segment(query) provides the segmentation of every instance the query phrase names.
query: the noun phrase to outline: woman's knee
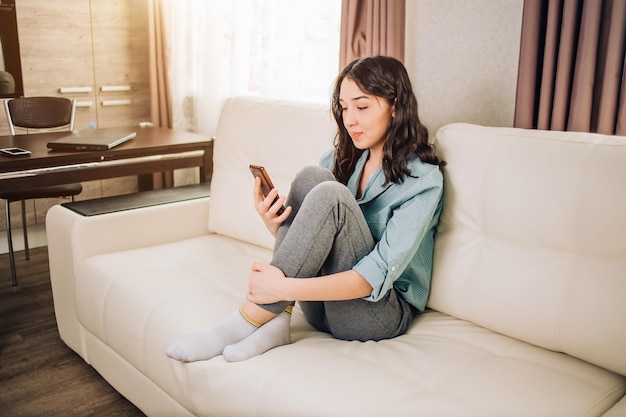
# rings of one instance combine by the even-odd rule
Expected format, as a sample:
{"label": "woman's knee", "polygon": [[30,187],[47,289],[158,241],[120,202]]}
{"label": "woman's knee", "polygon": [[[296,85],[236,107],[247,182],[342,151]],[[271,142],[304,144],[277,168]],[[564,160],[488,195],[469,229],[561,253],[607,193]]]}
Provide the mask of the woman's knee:
{"label": "woman's knee", "polygon": [[306,166],[297,173],[292,183],[292,186],[308,188],[309,190],[319,183],[327,181],[335,181],[335,178],[331,171],[325,168],[318,166]]}
{"label": "woman's knee", "polygon": [[301,203],[311,190],[321,183],[328,182],[336,182],[333,174],[328,169],[317,166],[307,166],[297,173],[291,184],[288,201],[287,204],[292,206],[299,207]]}
{"label": "woman's knee", "polygon": [[335,181],[320,182],[310,190],[308,197],[317,201],[323,200],[327,200],[333,204],[354,200],[354,198],[349,190],[345,185]]}

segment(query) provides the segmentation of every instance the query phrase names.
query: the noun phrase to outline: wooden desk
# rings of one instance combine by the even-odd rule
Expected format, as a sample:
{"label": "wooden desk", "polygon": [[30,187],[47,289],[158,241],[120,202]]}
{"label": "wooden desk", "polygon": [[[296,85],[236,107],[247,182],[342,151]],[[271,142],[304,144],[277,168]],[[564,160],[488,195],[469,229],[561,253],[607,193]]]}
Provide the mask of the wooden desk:
{"label": "wooden desk", "polygon": [[[31,156],[8,156],[0,155],[0,191],[10,191],[28,188],[134,175],[141,177],[148,174],[182,168],[200,167],[200,182],[210,181],[212,170],[213,141],[205,136],[193,133],[162,128],[145,127],[110,129],[112,130],[137,131],[137,136],[129,141],[107,151],[52,151],[47,148],[47,142],[68,134],[68,132],[43,133],[12,136],[0,136],[0,148],[11,147],[21,147],[32,152]],[[139,187],[145,189],[150,187]]]}

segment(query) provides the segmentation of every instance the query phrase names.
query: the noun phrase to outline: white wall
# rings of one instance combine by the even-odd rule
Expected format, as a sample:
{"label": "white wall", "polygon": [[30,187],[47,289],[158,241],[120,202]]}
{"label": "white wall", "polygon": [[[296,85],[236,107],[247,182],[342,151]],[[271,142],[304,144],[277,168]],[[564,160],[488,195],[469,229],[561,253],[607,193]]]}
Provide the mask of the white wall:
{"label": "white wall", "polygon": [[433,135],[439,127],[452,122],[466,122],[492,126],[513,126],[513,120],[523,0],[406,0],[406,40],[405,63],[412,79],[419,103],[420,117]]}

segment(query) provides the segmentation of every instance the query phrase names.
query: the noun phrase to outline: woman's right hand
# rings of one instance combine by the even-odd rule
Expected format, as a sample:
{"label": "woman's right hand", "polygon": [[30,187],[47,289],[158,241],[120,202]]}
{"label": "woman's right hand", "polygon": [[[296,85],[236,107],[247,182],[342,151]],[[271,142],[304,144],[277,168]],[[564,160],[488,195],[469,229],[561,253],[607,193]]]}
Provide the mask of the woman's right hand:
{"label": "woman's right hand", "polygon": [[261,180],[257,177],[254,184],[253,193],[255,208],[258,213],[261,217],[266,227],[274,237],[277,235],[278,229],[282,223],[286,220],[291,213],[292,208],[287,206],[281,215],[276,214],[284,204],[286,200],[286,196],[280,196],[272,205],[272,203],[278,194],[278,192],[275,188],[271,190],[267,197],[263,196],[261,189]]}

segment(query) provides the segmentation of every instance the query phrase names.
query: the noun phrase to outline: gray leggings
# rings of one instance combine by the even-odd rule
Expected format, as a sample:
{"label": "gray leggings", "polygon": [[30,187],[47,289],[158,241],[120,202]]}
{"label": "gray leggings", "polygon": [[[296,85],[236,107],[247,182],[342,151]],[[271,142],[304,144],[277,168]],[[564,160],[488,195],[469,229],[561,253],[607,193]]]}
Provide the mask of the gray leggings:
{"label": "gray leggings", "polygon": [[[350,270],[358,261],[372,250],[375,243],[359,205],[347,187],[337,181],[329,170],[311,165],[299,172],[293,182],[286,204],[292,207],[292,215],[280,226],[276,239],[272,263],[288,277],[307,278]],[[358,299],[343,301],[299,302],[308,322],[317,329],[331,334],[338,339],[362,341],[387,339],[403,334],[413,320],[416,310],[392,288],[381,300],[374,302]],[[261,305],[264,309],[277,314],[284,310],[291,302],[279,302]]]}

